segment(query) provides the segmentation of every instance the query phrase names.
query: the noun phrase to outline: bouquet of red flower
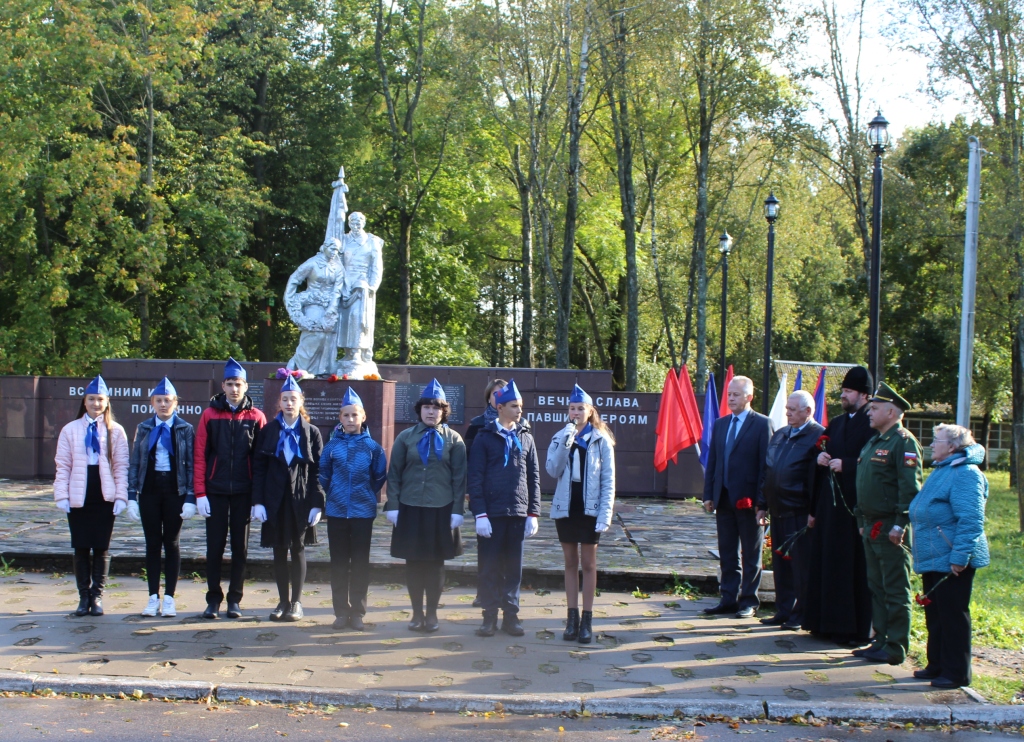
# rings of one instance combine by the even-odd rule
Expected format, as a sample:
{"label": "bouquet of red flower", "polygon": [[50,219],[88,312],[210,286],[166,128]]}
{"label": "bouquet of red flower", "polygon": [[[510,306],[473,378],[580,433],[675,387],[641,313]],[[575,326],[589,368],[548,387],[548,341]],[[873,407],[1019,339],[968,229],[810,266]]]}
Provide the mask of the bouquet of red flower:
{"label": "bouquet of red flower", "polygon": [[877,539],[881,531],[882,527],[882,522],[878,520],[872,527],[870,533],[870,538],[873,540]]}
{"label": "bouquet of red flower", "polygon": [[779,547],[773,550],[776,555],[780,556],[783,560],[788,561],[792,560],[790,553],[796,542],[808,529],[806,525],[793,534]]}
{"label": "bouquet of red flower", "polygon": [[923,594],[917,593],[914,599],[917,604],[925,608],[933,602],[929,596],[944,582],[951,577],[956,575],[951,571],[936,582],[928,591]]}
{"label": "bouquet of red flower", "polygon": [[751,509],[753,507],[753,503],[751,498],[742,498],[737,501],[735,508],[739,510]]}
{"label": "bouquet of red flower", "polygon": [[826,452],[826,447],[830,439],[829,436],[823,434],[819,438],[816,443],[816,447],[819,451]]}

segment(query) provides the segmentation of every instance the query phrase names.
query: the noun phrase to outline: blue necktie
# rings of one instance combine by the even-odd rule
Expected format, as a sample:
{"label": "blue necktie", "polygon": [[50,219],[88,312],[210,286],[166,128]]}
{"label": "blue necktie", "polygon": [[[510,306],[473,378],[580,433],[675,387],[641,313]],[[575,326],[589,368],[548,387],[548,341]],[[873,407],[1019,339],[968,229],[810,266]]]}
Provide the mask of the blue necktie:
{"label": "blue necktie", "polygon": [[86,450],[92,449],[98,456],[100,453],[100,446],[97,429],[97,425],[96,421],[91,421],[89,422],[85,440]]}
{"label": "blue necktie", "polygon": [[586,450],[588,447],[588,442],[585,437],[591,433],[593,429],[592,425],[589,423],[575,436],[575,444],[581,449]]}
{"label": "blue necktie", "polygon": [[152,451],[158,440],[169,456],[173,456],[173,451],[171,439],[170,425],[157,422],[150,434],[148,441],[148,450]]}
{"label": "blue necktie", "polygon": [[436,427],[428,427],[417,444],[417,448],[422,462],[425,467],[428,463],[430,451],[432,447],[435,452],[437,460],[441,462],[443,450],[444,441]]}
{"label": "blue necktie", "polygon": [[522,446],[515,429],[509,430],[499,427],[499,430],[505,441],[504,466],[508,466],[511,450],[513,446],[521,452],[522,450]]}
{"label": "blue necktie", "polygon": [[725,485],[727,490],[729,487],[729,461],[732,449],[734,445],[737,432],[739,425],[739,418],[734,414],[730,425],[725,445],[724,458]]}
{"label": "blue necktie", "polygon": [[279,413],[276,418],[280,425],[281,430],[279,435],[279,439],[276,451],[277,456],[284,456],[287,464],[290,465],[294,458],[303,459],[300,448],[300,432],[297,425],[293,428],[288,427],[284,421],[283,414]]}

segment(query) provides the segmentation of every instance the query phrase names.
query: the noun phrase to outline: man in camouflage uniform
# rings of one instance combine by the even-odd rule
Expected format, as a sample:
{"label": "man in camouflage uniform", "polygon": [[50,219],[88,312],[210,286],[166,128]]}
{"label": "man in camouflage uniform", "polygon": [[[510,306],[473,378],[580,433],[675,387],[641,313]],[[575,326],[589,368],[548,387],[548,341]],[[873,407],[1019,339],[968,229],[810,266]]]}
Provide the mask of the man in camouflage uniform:
{"label": "man in camouflage uniform", "polygon": [[868,582],[872,597],[872,622],[875,634],[871,647],[855,650],[853,654],[873,662],[900,664],[905,660],[908,649],[911,618],[911,598],[908,511],[910,503],[922,486],[922,449],[916,438],[900,424],[910,404],[885,383],[879,383],[875,395],[871,398],[868,414],[871,426],[876,432],[860,452],[856,474],[857,504],[855,512],[864,542]]}

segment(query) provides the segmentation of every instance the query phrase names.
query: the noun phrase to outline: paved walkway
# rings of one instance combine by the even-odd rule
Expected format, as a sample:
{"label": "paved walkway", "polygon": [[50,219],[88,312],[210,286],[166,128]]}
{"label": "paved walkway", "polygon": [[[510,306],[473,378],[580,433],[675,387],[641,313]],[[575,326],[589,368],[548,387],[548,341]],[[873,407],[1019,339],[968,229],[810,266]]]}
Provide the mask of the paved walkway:
{"label": "paved walkway", "polygon": [[[674,572],[697,586],[716,590],[718,563],[708,550],[716,547],[715,520],[694,502],[630,498],[619,498],[611,529],[602,536],[599,556],[602,584],[623,589],[639,585],[661,588]],[[23,566],[43,566],[39,562],[61,565],[57,557],[69,558],[72,553],[66,518],[52,503],[52,482],[0,480],[0,552]],[[543,578],[560,583],[564,568],[553,521],[543,516],[538,535],[527,541],[525,561],[528,579]],[[140,570],[145,548],[142,526],[123,516],[116,521],[112,543],[115,570]],[[205,558],[205,530],[201,516],[185,522],[181,537],[182,556],[187,566],[203,571],[197,563]],[[378,568],[405,564],[389,555],[391,528],[382,515],[376,520],[370,562]],[[449,574],[476,575],[476,539],[471,518],[462,528],[466,554],[447,563]],[[255,566],[271,564],[271,550],[259,548],[259,527],[251,528],[249,562]],[[319,527],[320,543],[307,549],[310,565],[329,564],[326,528]]]}

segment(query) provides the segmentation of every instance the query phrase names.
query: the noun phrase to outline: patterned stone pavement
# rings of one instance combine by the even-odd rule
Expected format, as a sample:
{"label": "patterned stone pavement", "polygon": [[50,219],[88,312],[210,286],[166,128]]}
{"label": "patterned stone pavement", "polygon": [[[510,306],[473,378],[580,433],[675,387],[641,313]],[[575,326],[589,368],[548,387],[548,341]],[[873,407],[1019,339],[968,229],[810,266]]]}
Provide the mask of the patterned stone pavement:
{"label": "patterned stone pavement", "polygon": [[[602,536],[599,556],[602,584],[622,588],[639,584],[660,586],[675,573],[693,583],[713,588],[717,583],[717,562],[708,550],[716,546],[715,521],[694,502],[631,498],[619,498],[611,530]],[[66,518],[52,503],[52,482],[0,480],[0,553],[16,556],[27,567],[25,556],[70,556],[72,552]],[[542,516],[538,535],[527,541],[525,565],[531,576],[546,576],[557,580],[563,572],[562,553],[559,547],[553,521]],[[123,516],[116,521],[111,549],[115,571],[124,568],[124,557],[134,557],[133,564],[144,557],[145,544],[141,526]],[[205,530],[201,516],[184,524],[181,537],[182,556],[186,563],[202,560],[205,554]],[[476,575],[476,541],[471,518],[463,527],[464,555],[446,563],[449,573],[465,572]],[[389,555],[390,526],[381,515],[376,520],[371,557],[372,564],[382,566],[403,564]],[[326,527],[318,528],[320,543],[307,549],[307,557],[311,565],[329,563]],[[271,562],[270,550],[259,548],[259,527],[251,528],[249,563],[266,565]],[[545,502],[543,509],[546,515],[550,502]]]}
{"label": "patterned stone pavement", "polygon": [[524,592],[522,614],[527,636],[479,638],[472,633],[479,620],[471,588],[453,587],[444,593],[439,633],[427,636],[407,631],[408,599],[401,585],[372,585],[365,633],[331,630],[330,586],[310,583],[305,594],[306,619],[296,624],[271,623],[266,617],[278,598],[271,582],[249,582],[243,604],[247,616],[240,620],[203,621],[197,614],[203,604],[204,584],[186,579],[178,590],[178,618],[143,618],[137,614],[146,601],[146,584],[137,577],[115,577],[106,597],[107,616],[76,618],[67,614],[78,603],[72,577],[58,573],[27,573],[0,578],[0,669],[72,677],[110,677],[278,684],[352,690],[401,690],[421,693],[522,694],[578,694],[592,699],[629,697],[869,703],[878,704],[970,703],[961,692],[936,693],[911,677],[911,668],[872,665],[851,657],[848,651],[799,633],[782,632],[748,620],[704,618],[700,612],[712,599],[693,601],[658,594],[646,599],[604,590],[595,603],[597,642],[586,647],[561,640],[565,596],[557,591]]}

